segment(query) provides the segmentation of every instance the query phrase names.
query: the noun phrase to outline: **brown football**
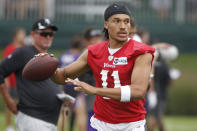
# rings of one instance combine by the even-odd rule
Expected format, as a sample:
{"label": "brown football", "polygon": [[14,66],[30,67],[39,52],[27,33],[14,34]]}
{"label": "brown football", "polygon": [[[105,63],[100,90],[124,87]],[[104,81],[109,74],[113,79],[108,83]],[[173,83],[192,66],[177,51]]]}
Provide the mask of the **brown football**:
{"label": "brown football", "polygon": [[23,69],[22,76],[26,79],[34,81],[40,81],[48,79],[55,71],[57,68],[59,63],[58,59],[53,56],[52,56],[48,54],[47,54],[43,56],[38,56],[33,58],[27,63]]}

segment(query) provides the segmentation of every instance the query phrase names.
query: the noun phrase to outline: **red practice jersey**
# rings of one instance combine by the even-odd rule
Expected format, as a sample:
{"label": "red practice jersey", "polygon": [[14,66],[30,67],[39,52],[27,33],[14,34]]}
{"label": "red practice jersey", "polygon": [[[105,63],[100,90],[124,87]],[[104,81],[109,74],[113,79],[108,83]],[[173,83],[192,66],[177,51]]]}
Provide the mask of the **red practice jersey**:
{"label": "red practice jersey", "polygon": [[[134,65],[136,58],[140,55],[148,52],[152,54],[152,56],[155,50],[153,48],[149,46],[130,39],[124,46],[111,56],[108,50],[108,41],[102,42],[88,47],[88,64],[92,70],[96,79],[96,86],[100,88],[118,88],[121,86],[130,85],[131,83],[131,76]],[[114,124],[128,122],[132,122],[142,120],[144,120],[146,112],[144,106],[145,102],[144,98],[143,100],[133,100],[129,102],[121,102],[117,100],[106,98],[107,97],[96,96],[96,98],[94,104],[94,113],[95,111],[94,117],[105,122]]]}
{"label": "red practice jersey", "polygon": [[[10,44],[7,46],[6,47],[3,51],[3,58],[7,57],[7,56],[13,52],[15,52],[13,51],[17,48],[12,44]],[[16,83],[15,74],[13,73],[7,78],[9,79],[10,87],[12,88],[16,87]]]}

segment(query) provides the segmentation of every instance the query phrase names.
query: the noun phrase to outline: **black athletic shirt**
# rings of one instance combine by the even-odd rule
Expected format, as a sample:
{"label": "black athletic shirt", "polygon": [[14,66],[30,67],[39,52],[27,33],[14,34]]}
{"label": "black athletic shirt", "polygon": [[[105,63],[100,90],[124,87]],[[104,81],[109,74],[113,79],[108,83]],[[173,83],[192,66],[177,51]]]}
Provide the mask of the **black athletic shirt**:
{"label": "black athletic shirt", "polygon": [[28,115],[45,121],[56,125],[58,120],[59,113],[62,102],[61,101],[57,99],[56,94],[60,93],[61,91],[60,87],[49,79],[40,82],[36,82],[27,80],[22,77],[22,71],[25,65],[30,59],[34,57],[34,55],[39,53],[39,51],[32,45],[28,46],[25,46],[17,49],[10,55],[6,58],[0,62],[0,83],[4,83],[4,78],[11,74],[13,72],[15,72],[17,84],[17,89],[19,96],[18,110]]}

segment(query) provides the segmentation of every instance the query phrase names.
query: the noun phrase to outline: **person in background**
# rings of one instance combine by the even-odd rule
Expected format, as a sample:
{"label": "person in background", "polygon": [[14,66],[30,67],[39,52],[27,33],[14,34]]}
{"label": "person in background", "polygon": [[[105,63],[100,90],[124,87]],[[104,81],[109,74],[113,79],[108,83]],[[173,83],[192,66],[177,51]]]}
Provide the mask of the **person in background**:
{"label": "person in background", "polygon": [[[12,41],[9,45],[7,45],[3,51],[3,58],[5,58],[10,55],[10,54],[14,52],[14,50],[24,45],[24,39],[26,35],[26,33],[25,29],[21,28],[17,28],[17,30],[16,28],[13,34]],[[17,92],[16,89],[16,81],[14,73],[12,73],[12,74],[8,76],[5,80],[5,83],[8,88],[10,94],[13,99],[17,100],[18,98]],[[6,107],[6,131],[14,131],[14,129],[11,125],[11,118],[12,114]]]}
{"label": "person in background", "polygon": [[[87,95],[86,93],[85,97],[81,97],[84,98],[85,98],[85,106],[81,106],[85,108],[85,112],[83,112],[79,109],[78,108],[78,113],[81,117],[82,120],[87,120],[82,122],[87,129],[84,131],[96,131],[90,125],[90,119],[94,113],[93,110],[93,106],[95,98],[95,95]],[[83,42],[85,45],[85,49],[89,48],[88,47],[88,46],[99,43],[100,42],[104,39],[103,38],[101,30],[91,27],[89,27],[84,31],[83,36]],[[96,86],[96,82],[94,76],[93,77],[93,73],[89,68],[89,70],[78,78],[81,81],[83,81],[94,86]]]}
{"label": "person in background", "polygon": [[[81,116],[79,116],[81,112],[85,112],[84,106],[85,108],[85,102],[83,98],[78,92],[74,91],[74,85],[72,84],[65,84],[64,86],[63,84],[63,89],[64,93],[65,93],[72,96],[76,98],[76,102],[71,108],[66,106],[63,107],[64,114],[65,116],[65,112],[66,113],[66,117],[64,121],[68,120],[68,117],[70,117],[69,126],[69,131],[73,131],[74,124],[75,118],[76,116],[77,125],[80,130],[84,130],[85,131],[86,128],[83,126],[83,122],[86,120],[81,120]],[[59,61],[59,67],[64,67],[72,63],[77,60],[80,55],[83,48],[82,39],[83,41],[82,36],[78,35],[74,35],[71,41],[70,49],[66,51],[60,56]],[[62,126],[63,126],[64,122],[61,122]]]}
{"label": "person in background", "polygon": [[[54,33],[59,29],[54,25],[53,25],[50,19],[45,18],[37,20],[32,26],[31,34],[33,41],[32,45],[26,46],[21,47],[16,49],[13,53],[4,59],[0,63],[0,93],[2,97],[10,111],[16,114],[16,127],[17,131],[57,131],[57,125],[60,109],[63,102],[57,98],[57,94],[61,93],[61,88],[50,79],[45,79],[47,80],[36,82],[38,81],[33,81],[27,80],[22,77],[22,72],[24,67],[29,60],[33,58],[36,54],[41,53],[46,53],[51,46],[54,38]],[[18,103],[9,95],[7,87],[4,79],[8,76],[13,72],[15,73],[17,84],[17,91],[19,99]]]}
{"label": "person in background", "polygon": [[168,65],[161,56],[160,54],[157,59],[154,63],[154,89],[156,93],[156,98],[157,102],[155,106],[152,108],[150,108],[150,117],[152,117],[148,120],[151,120],[151,124],[149,130],[150,131],[154,131],[154,129],[158,126],[159,131],[165,131],[164,123],[163,118],[163,117],[165,110],[167,99],[167,89],[169,85],[171,80],[170,77],[169,73],[169,69]]}
{"label": "person in background", "polygon": [[166,131],[165,126],[165,124],[163,118],[166,109],[166,105],[168,100],[168,92],[169,86],[171,83],[173,79],[173,78],[171,75],[171,70],[169,65],[169,61],[170,62],[178,58],[178,50],[175,46],[168,43],[162,42],[160,43],[154,43],[152,46],[157,49],[156,54],[156,55],[153,66],[154,68],[154,75],[152,87],[148,93],[149,109],[148,116],[148,120],[149,122],[147,123],[148,131],[154,131],[157,127],[159,131]]}
{"label": "person in background", "polygon": [[73,36],[73,37],[71,41],[70,48],[71,49],[64,51],[66,52],[62,53],[59,59],[59,67],[63,67],[68,65],[73,62],[77,60],[77,59],[80,55],[83,48],[82,41],[82,37],[80,35],[77,35]]}
{"label": "person in background", "polygon": [[131,39],[135,40],[139,42],[142,42],[140,36],[136,33],[137,31],[137,27],[136,23],[134,19],[132,19],[131,22],[131,26],[129,36],[129,38],[133,38]]}
{"label": "person in background", "polygon": [[141,42],[146,44],[150,45],[150,34],[147,30],[143,28],[139,28],[137,32],[137,35],[141,38]]}
{"label": "person in background", "polygon": [[[76,102],[73,108],[73,112],[71,108],[71,117],[69,130],[72,131],[74,122],[75,121],[78,128],[81,131],[93,130],[93,128],[91,128],[89,120],[93,113],[93,104],[95,97],[94,95],[84,95],[84,93],[79,93],[75,91],[74,92],[73,85],[71,84],[66,84],[64,88],[65,93],[70,95],[74,97],[76,97]],[[84,31],[83,36],[83,38],[78,37],[80,36],[75,36],[72,41],[71,48],[69,50],[62,54],[59,60],[60,60],[60,67],[62,67],[67,66],[67,65],[72,63],[77,60],[77,59],[81,53],[82,49],[82,44],[85,49],[90,45],[98,43],[102,40],[102,34],[101,30],[96,29],[91,27],[89,27]],[[93,74],[90,69],[88,72],[78,78],[77,79],[85,81],[90,84],[95,85],[95,80],[93,76]]]}
{"label": "person in background", "polygon": [[129,37],[132,38],[136,35],[137,27],[136,23],[134,19],[132,19],[131,22],[131,27]]}
{"label": "person in background", "polygon": [[[165,131],[165,126],[163,119],[163,114],[164,116],[167,100],[167,93],[168,87],[171,81],[170,74],[170,70],[168,61],[175,58],[177,56],[175,50],[175,56],[172,55],[174,54],[171,50],[172,45],[168,43],[162,42],[158,43],[157,41],[157,43],[153,43],[151,46],[156,49],[153,65],[153,69],[151,74],[151,78],[149,84],[146,97],[146,101],[145,106],[147,113],[147,130],[150,131],[154,131],[158,126],[159,131]],[[143,28],[139,28],[137,32],[137,33],[140,37],[142,43],[148,44],[152,44],[150,42],[150,34],[147,30]]]}
{"label": "person in background", "polygon": [[[168,43],[162,42],[157,42],[150,45],[156,49],[156,53],[153,64],[153,68],[150,81],[147,92],[146,101],[145,107],[147,111],[147,120],[148,118],[147,125],[148,131],[154,131],[158,126],[159,131],[165,131],[165,125],[163,119],[163,114],[164,116],[167,100],[167,95],[168,87],[172,79],[170,77],[170,70],[169,63],[167,62],[174,60],[178,56],[176,47]],[[150,44],[150,34],[147,30],[143,28],[139,28],[137,32],[137,34],[140,38],[141,43]],[[137,40],[138,42],[138,39],[134,39]]]}
{"label": "person in background", "polygon": [[24,39],[24,45],[31,45],[33,43],[33,39],[30,33],[29,35],[27,35]]}

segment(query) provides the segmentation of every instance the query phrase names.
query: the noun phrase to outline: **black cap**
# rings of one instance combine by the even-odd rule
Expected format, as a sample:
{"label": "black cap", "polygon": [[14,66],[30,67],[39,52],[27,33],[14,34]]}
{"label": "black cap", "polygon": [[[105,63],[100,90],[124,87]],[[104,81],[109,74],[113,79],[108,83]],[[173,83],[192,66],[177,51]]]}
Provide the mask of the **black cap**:
{"label": "black cap", "polygon": [[111,15],[120,14],[125,14],[131,17],[131,14],[129,10],[126,6],[118,4],[119,3],[115,3],[111,5],[107,7],[107,8],[104,13],[104,20],[107,21],[109,17],[113,16]]}
{"label": "black cap", "polygon": [[32,31],[38,30],[42,30],[50,28],[51,29],[55,31],[59,30],[58,29],[56,26],[51,23],[50,19],[46,18],[44,19],[40,19],[33,24],[32,27]]}
{"label": "black cap", "polygon": [[93,38],[91,37],[102,36],[102,31],[98,29],[93,28],[89,28],[85,30],[84,34],[84,38],[89,39]]}

